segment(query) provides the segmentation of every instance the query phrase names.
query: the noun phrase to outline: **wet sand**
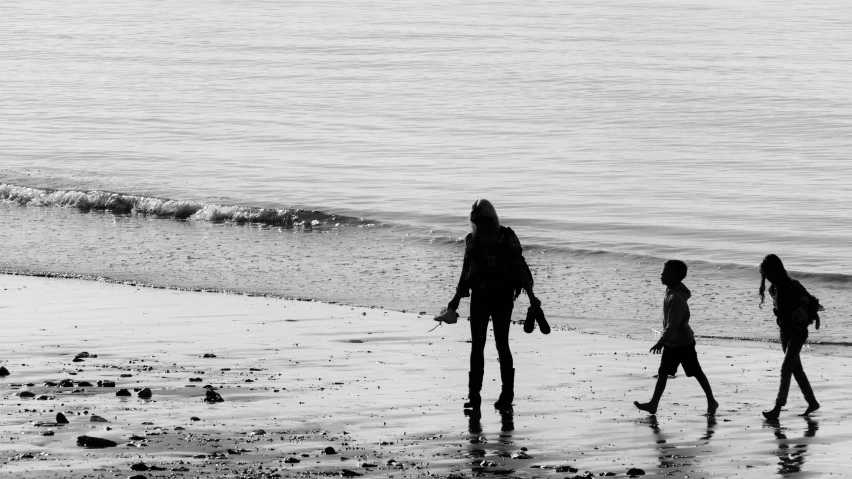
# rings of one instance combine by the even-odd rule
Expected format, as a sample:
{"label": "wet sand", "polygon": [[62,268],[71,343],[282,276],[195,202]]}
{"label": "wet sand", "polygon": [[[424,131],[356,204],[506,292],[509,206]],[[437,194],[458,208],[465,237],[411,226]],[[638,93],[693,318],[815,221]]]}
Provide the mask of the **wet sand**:
{"label": "wet sand", "polygon": [[[432,316],[261,297],[167,291],[104,283],[0,275],[0,316],[3,320],[4,346],[0,361],[12,374],[0,379],[0,474],[12,477],[306,477],[360,475],[375,477],[569,477],[610,473],[623,478],[631,468],[643,469],[647,476],[702,477],[763,477],[781,473],[795,478],[845,474],[852,465],[848,386],[852,381],[852,359],[803,354],[803,361],[823,408],[808,419],[796,416],[806,405],[794,383],[787,408],[779,421],[764,421],[759,412],[772,406],[782,353],[765,343],[729,344],[699,340],[699,357],[721,405],[715,418],[704,418],[705,400],[697,382],[680,374],[670,382],[656,417],[636,410],[631,402],[650,399],[659,358],[646,352],[653,342],[567,332],[526,335],[518,324],[511,333],[518,374],[514,415],[500,415],[488,406],[499,396],[499,370],[492,341],[487,344],[482,416],[466,417],[462,412],[467,376],[468,332],[465,320],[433,330]],[[97,450],[76,445],[81,435],[112,440],[117,446]],[[225,401],[205,404],[206,385],[213,388]],[[52,424],[60,411],[70,420],[65,426]],[[138,398],[136,389],[150,388],[151,399]],[[115,381],[115,387],[98,387],[98,381]],[[131,397],[116,397],[119,389],[128,389]],[[657,317],[640,319],[655,328]],[[514,317],[523,318],[522,302]],[[95,414],[109,422],[91,421]],[[90,357],[72,360],[85,351]]]}

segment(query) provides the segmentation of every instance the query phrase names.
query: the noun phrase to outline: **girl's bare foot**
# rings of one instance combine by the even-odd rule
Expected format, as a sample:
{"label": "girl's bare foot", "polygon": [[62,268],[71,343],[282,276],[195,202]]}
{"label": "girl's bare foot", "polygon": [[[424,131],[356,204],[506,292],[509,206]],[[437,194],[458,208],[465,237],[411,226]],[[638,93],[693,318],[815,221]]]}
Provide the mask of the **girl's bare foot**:
{"label": "girl's bare foot", "polygon": [[713,402],[708,402],[708,407],[707,411],[706,416],[715,416],[715,414],[719,406],[718,402],[714,400],[711,401]]}
{"label": "girl's bare foot", "polygon": [[815,402],[810,404],[804,413],[799,416],[807,416],[820,408],[820,404],[819,403],[815,401]]}
{"label": "girl's bare foot", "polygon": [[639,403],[638,401],[634,401],[634,405],[639,409],[647,412],[651,414],[655,414],[657,409],[657,405],[656,404],[648,403]]}

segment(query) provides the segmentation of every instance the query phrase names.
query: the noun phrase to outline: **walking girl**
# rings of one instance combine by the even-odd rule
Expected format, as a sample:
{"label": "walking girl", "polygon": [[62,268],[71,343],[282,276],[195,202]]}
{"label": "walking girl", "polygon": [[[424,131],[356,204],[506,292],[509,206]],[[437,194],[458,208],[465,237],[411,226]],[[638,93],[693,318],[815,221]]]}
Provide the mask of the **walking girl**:
{"label": "walking girl", "polygon": [[778,419],[782,407],[786,404],[792,376],[796,381],[803,394],[808,406],[802,416],[806,416],[819,409],[820,405],[817,401],[801,362],[800,352],[808,337],[808,325],[815,321],[815,328],[819,330],[819,317],[817,312],[823,310],[817,298],[813,297],[797,280],[790,278],[780,258],[773,254],[769,254],[763,260],[760,266],[761,282],[759,293],[762,307],[765,299],[766,279],[770,281],[769,293],[773,301],[773,309],[780,332],[781,347],[785,355],[781,368],[781,380],[774,408],[762,413],[766,419]]}
{"label": "walking girl", "polygon": [[493,323],[494,338],[498,352],[502,385],[501,393],[494,405],[497,410],[511,410],[514,393],[514,381],[515,373],[512,355],[509,344],[509,335],[512,311],[516,297],[516,283],[520,285],[527,293],[531,306],[540,310],[540,302],[534,295],[531,281],[525,273],[526,267],[522,254],[522,247],[515,233],[509,228],[501,226],[495,208],[488,200],[478,199],[473,203],[469,218],[472,230],[465,238],[465,253],[461,277],[455,295],[448,305],[449,309],[456,311],[463,297],[471,296],[470,315],[471,345],[468,391],[468,401],[464,405],[465,409],[479,410],[481,402],[481,391],[484,372],[484,351],[489,319]]}

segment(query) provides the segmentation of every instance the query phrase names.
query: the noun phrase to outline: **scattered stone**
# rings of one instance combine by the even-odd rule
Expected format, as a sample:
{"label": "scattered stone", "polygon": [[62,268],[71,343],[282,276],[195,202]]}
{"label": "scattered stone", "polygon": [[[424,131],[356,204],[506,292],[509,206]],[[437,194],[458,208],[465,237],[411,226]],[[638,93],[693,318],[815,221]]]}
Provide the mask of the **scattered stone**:
{"label": "scattered stone", "polygon": [[207,403],[213,403],[224,402],[224,400],[219,393],[216,392],[212,390],[207,390],[206,395],[203,401]]}
{"label": "scattered stone", "polygon": [[117,443],[111,440],[89,436],[84,435],[77,438],[77,445],[93,449],[97,449],[111,447],[116,447]]}
{"label": "scattered stone", "polygon": [[267,434],[265,430],[261,429],[257,429],[259,430],[253,430],[250,434],[250,436],[256,436],[265,435]]}
{"label": "scattered stone", "polygon": [[579,470],[571,466],[565,465],[560,465],[562,466],[558,466],[555,468],[555,472],[566,472],[575,473]]}
{"label": "scattered stone", "polygon": [[127,397],[131,396],[131,393],[126,389],[119,389],[121,390],[117,391],[115,395],[119,397]]}
{"label": "scattered stone", "polygon": [[532,459],[532,456],[529,455],[525,452],[522,451],[520,452],[512,455],[511,457],[514,459]]}
{"label": "scattered stone", "polygon": [[59,383],[51,381],[47,381],[43,383],[44,388],[45,387],[56,387],[60,384]]}
{"label": "scattered stone", "polygon": [[87,381],[80,381],[76,382],[76,384],[77,387],[92,387],[93,385],[93,384]]}
{"label": "scattered stone", "polygon": [[606,472],[601,474],[603,476],[616,476],[617,474],[618,473],[610,472]]}
{"label": "scattered stone", "polygon": [[300,460],[294,457],[289,457],[283,461],[286,463],[292,464],[299,463],[300,463]]}
{"label": "scattered stone", "polygon": [[59,424],[68,424],[69,422],[65,415],[61,412],[56,414],[56,423]]}
{"label": "scattered stone", "polygon": [[329,446],[324,449],[323,453],[327,455],[333,455],[337,454],[337,452],[333,447]]}
{"label": "scattered stone", "polygon": [[123,378],[127,378],[132,377],[132,374],[126,373],[122,374],[120,374],[120,377]]}
{"label": "scattered stone", "polygon": [[204,380],[201,378],[189,378],[189,382],[201,382]]}
{"label": "scattered stone", "polygon": [[147,471],[150,469],[149,468],[146,464],[142,463],[137,463],[132,465],[131,466],[131,470],[136,471]]}
{"label": "scattered stone", "polygon": [[147,477],[143,475],[132,475],[134,476],[129,476],[129,478],[127,479],[147,479]]}
{"label": "scattered stone", "polygon": [[194,416],[190,418],[190,421],[199,421],[202,419],[198,418],[200,417]]}
{"label": "scattered stone", "polygon": [[46,395],[42,395],[37,398],[37,400],[48,400],[52,398]]}
{"label": "scattered stone", "polygon": [[88,358],[92,356],[87,352],[81,352],[76,355],[75,358]]}
{"label": "scattered stone", "polygon": [[361,474],[347,469],[343,469],[342,471],[341,469],[340,475],[343,477],[358,477],[363,475]]}
{"label": "scattered stone", "polygon": [[135,435],[131,435],[133,436],[130,436],[129,440],[134,441],[147,440],[147,438],[142,436]]}
{"label": "scattered stone", "polygon": [[68,379],[65,379],[61,381],[60,382],[58,385],[60,388],[69,387],[74,387],[74,384],[72,380]]}
{"label": "scattered stone", "polygon": [[359,466],[363,468],[373,468],[378,467],[378,465],[373,463],[360,463]]}
{"label": "scattered stone", "polygon": [[217,356],[215,354],[211,353],[205,353],[203,356],[203,358],[216,358]]}
{"label": "scattered stone", "polygon": [[9,375],[11,374],[7,368],[3,366],[1,367],[0,368],[0,377],[4,377]]}
{"label": "scattered stone", "polygon": [[106,380],[99,380],[96,384],[100,387],[116,387],[116,383],[114,381]]}
{"label": "scattered stone", "polygon": [[30,398],[35,397],[35,394],[29,391],[24,391],[18,394],[21,398]]}
{"label": "scattered stone", "polygon": [[639,468],[631,468],[627,471],[627,475],[632,476],[641,476],[646,474],[647,473],[643,470]]}
{"label": "scattered stone", "polygon": [[82,362],[85,361],[81,358],[78,358],[74,357],[76,358],[72,359],[72,362]]}
{"label": "scattered stone", "polygon": [[45,436],[54,436],[54,431],[52,431],[48,430],[50,431],[45,431],[40,435]]}
{"label": "scattered stone", "polygon": [[150,389],[148,388],[144,388],[136,395],[140,398],[147,399],[152,397],[152,393]]}
{"label": "scattered stone", "polygon": [[93,414],[90,418],[90,422],[109,422],[108,420],[100,416],[96,415]]}

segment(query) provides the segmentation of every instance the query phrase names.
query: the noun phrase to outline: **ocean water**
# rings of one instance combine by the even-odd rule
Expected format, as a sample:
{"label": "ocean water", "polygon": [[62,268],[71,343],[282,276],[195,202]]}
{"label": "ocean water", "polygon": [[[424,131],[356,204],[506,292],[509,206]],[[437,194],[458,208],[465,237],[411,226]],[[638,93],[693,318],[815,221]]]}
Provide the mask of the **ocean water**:
{"label": "ocean water", "polygon": [[693,312],[700,335],[735,340],[770,339],[776,336],[770,312],[756,308],[757,265],[764,254],[774,251],[826,306],[825,329],[812,336],[817,351],[846,355],[850,314],[852,211],[852,97],[849,93],[852,5],[847,2],[717,1],[517,1],[221,2],[84,1],[67,4],[35,0],[0,4],[0,237],[6,247],[0,266],[5,272],[64,274],[176,287],[280,295],[432,313],[449,299],[458,274],[469,206],[478,196],[493,200],[504,223],[518,231],[550,318],[560,327],[606,334],[648,337],[659,322],[661,294],[658,276],[664,258],[678,257],[690,263]]}

